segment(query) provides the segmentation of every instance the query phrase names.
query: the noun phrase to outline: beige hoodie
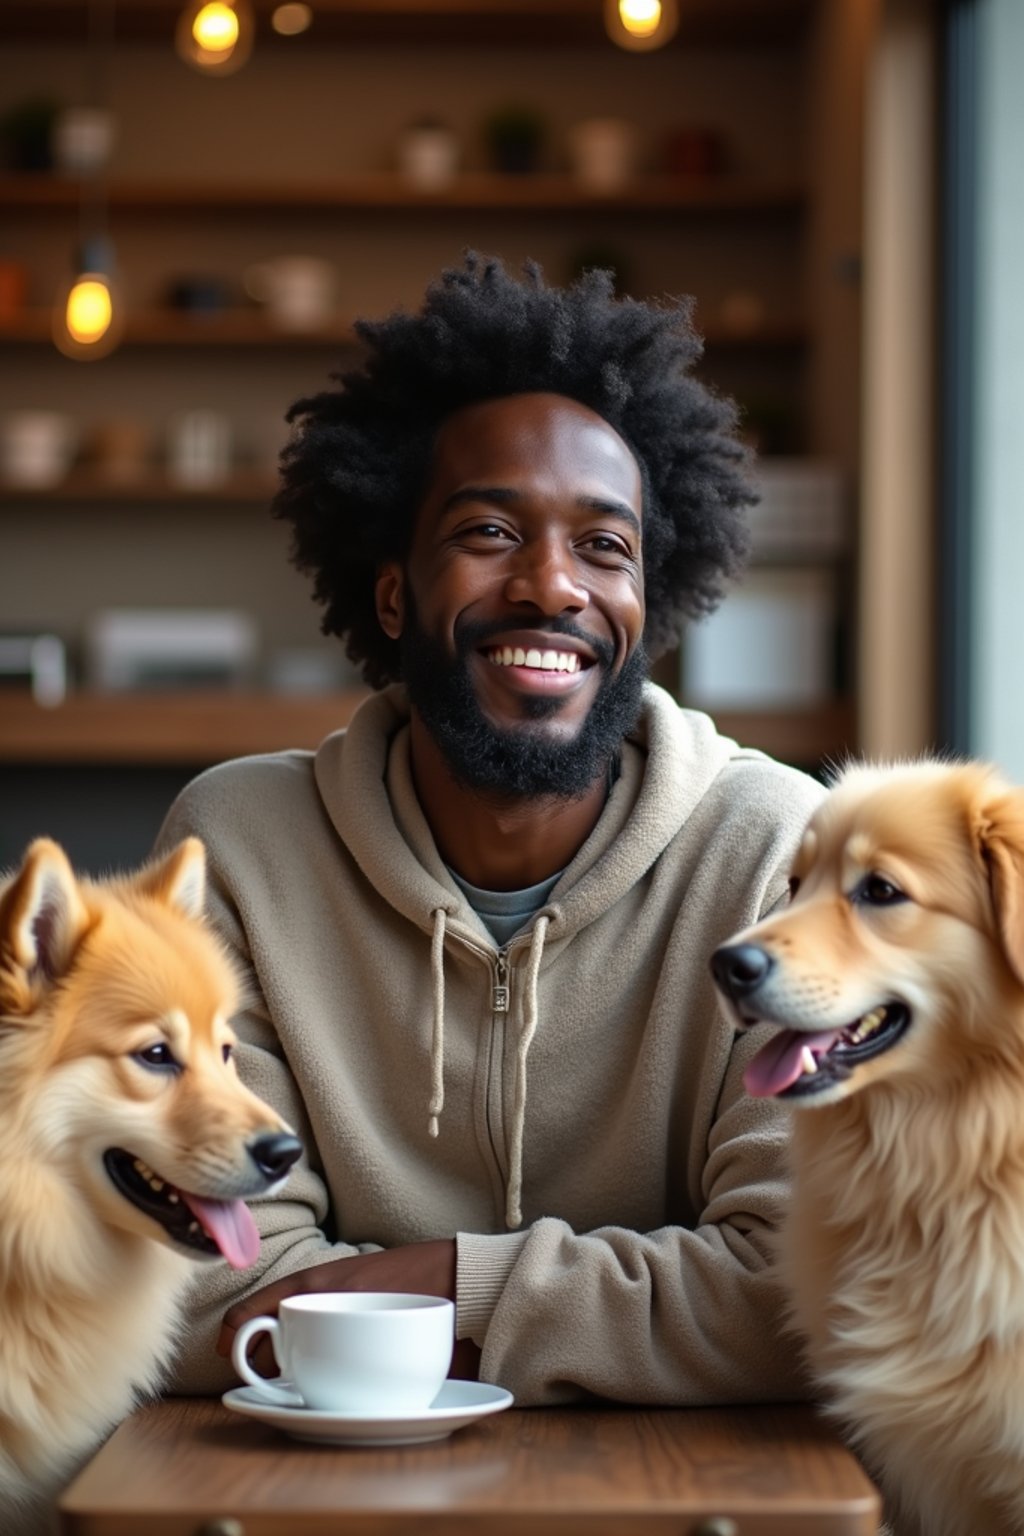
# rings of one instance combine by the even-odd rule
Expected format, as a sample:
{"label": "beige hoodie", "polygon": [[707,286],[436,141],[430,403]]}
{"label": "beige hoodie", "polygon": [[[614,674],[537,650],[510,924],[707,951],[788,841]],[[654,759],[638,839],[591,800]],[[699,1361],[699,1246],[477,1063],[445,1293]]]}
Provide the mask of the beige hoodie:
{"label": "beige hoodie", "polygon": [[222,1312],[242,1291],[345,1252],[458,1236],[457,1331],[482,1345],[482,1378],[509,1387],[523,1406],[598,1396],[633,1402],[690,1404],[777,1399],[799,1391],[792,1346],[780,1337],[780,1302],[766,1271],[767,1244],[784,1196],[785,1111],[744,1095],[739,1077],[759,1038],[736,1042],[712,989],[707,961],[715,945],[779,901],[800,830],[824,791],[811,779],[717,735],[711,721],[648,684],[642,720],[624,748],[621,772],[601,818],[528,930],[500,951],[445,869],[412,789],[405,696],[398,687],[375,696],[318,750],[244,759],[207,771],[179,796],[160,835],[160,847],[197,833],[209,849],[212,915],[249,976],[251,1005],[239,1020],[239,1070],[302,1134],[308,1153],[280,1196],[256,1208],[264,1243],[258,1267],[242,1276],[218,1265],[200,1271],[176,1384],[180,1391],[219,1391],[233,1378],[212,1350]]}

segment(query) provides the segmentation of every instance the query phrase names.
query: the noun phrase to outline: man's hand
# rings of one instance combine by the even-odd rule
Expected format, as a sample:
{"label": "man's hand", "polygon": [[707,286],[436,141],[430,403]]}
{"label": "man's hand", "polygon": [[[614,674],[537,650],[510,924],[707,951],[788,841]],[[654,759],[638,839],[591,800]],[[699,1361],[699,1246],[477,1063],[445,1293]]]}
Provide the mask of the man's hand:
{"label": "man's hand", "polygon": [[[280,1300],[301,1293],[359,1291],[402,1292],[440,1296],[455,1300],[456,1268],[456,1245],[453,1239],[439,1239],[338,1259],[304,1269],[266,1286],[232,1306],[225,1315],[217,1345],[218,1354],[229,1359],[234,1336],[244,1321],[259,1315],[276,1315]],[[481,1351],[470,1339],[456,1341],[449,1377],[477,1380]],[[274,1376],[278,1372],[268,1338],[263,1335],[250,1358],[263,1375]]]}

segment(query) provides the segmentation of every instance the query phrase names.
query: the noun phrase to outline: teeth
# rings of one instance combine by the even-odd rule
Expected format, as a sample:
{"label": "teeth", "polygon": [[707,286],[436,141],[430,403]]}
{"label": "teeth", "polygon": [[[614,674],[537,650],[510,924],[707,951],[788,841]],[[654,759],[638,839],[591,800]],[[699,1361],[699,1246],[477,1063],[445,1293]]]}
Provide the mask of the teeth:
{"label": "teeth", "polygon": [[887,1009],[883,1006],[873,1010],[861,1018],[854,1029],[849,1032],[848,1038],[854,1043],[860,1043],[881,1028],[885,1021]]}
{"label": "teeth", "polygon": [[[135,1158],[132,1165],[153,1191],[158,1193],[164,1190],[165,1182],[140,1158]],[[168,1198],[173,1201],[177,1201],[177,1195],[170,1194]]]}
{"label": "teeth", "polygon": [[801,1071],[802,1075],[813,1075],[817,1070],[817,1065],[816,1060],[809,1046],[805,1045],[802,1049],[801,1054]]}
{"label": "teeth", "polygon": [[579,656],[573,652],[542,651],[536,648],[525,649],[519,647],[506,646],[492,650],[488,656],[493,664],[505,666],[526,666],[533,669],[564,672],[570,674],[576,673],[580,667]]}

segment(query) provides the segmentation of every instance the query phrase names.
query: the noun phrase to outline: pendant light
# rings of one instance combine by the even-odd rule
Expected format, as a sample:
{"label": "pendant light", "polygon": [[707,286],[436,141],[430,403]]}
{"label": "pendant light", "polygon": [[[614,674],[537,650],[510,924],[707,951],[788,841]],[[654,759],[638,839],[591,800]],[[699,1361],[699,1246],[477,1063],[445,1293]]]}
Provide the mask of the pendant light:
{"label": "pendant light", "polygon": [[[110,354],[122,338],[124,322],[124,306],[117,282],[115,256],[106,228],[108,201],[105,164],[100,162],[80,175],[79,232],[69,275],[59,289],[53,313],[53,339],[60,352],[77,360],[97,360]],[[90,0],[89,15],[92,102],[97,107],[105,106],[106,67],[112,47],[114,0]]]}
{"label": "pendant light", "polygon": [[117,281],[113,251],[108,239],[95,229],[78,245],[71,274],[60,290],[54,312],[53,338],[58,349],[67,356],[79,360],[97,360],[111,354],[122,338],[124,322],[124,306]]}
{"label": "pendant light", "polygon": [[204,75],[223,75],[233,73],[244,65],[251,52],[255,27],[250,0],[188,0],[179,17],[176,30],[176,49],[182,60]]}
{"label": "pendant light", "polygon": [[674,36],[678,28],[678,0],[605,0],[604,9],[605,27],[609,37],[617,46],[630,51],[650,51],[661,47]]}

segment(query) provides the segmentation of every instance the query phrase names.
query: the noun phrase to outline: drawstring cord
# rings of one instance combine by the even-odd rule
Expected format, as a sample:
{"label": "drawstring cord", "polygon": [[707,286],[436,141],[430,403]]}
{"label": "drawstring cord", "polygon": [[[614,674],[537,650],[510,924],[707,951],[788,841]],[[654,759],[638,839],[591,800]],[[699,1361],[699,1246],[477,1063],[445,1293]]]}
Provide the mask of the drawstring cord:
{"label": "drawstring cord", "polygon": [[[516,1051],[516,1074],[511,1132],[510,1166],[506,1195],[505,1223],[510,1230],[522,1225],[521,1211],[527,1070],[527,1055],[538,1024],[537,986],[549,918],[541,915],[534,924],[524,975],[524,1017]],[[433,1024],[430,1055],[431,1094],[428,1111],[428,1134],[435,1139],[439,1133],[439,1118],[444,1108],[444,944],[446,928],[446,912],[442,906],[433,911],[434,923],[431,944],[431,968],[433,1003]]]}
{"label": "drawstring cord", "polygon": [[444,967],[443,956],[446,921],[446,912],[442,906],[433,910],[434,924],[431,946],[431,967],[433,1002],[433,1025],[430,1058],[431,1078],[431,1095],[428,1110],[428,1134],[435,1139],[439,1133],[439,1119],[444,1103]]}
{"label": "drawstring cord", "polygon": [[515,1229],[522,1225],[521,1199],[522,1195],[523,1147],[525,1118],[527,1054],[538,1024],[537,985],[545,938],[549,920],[545,915],[535,921],[524,977],[525,989],[524,1020],[517,1047],[515,1091],[511,1132],[510,1169],[506,1195],[506,1227]]}

